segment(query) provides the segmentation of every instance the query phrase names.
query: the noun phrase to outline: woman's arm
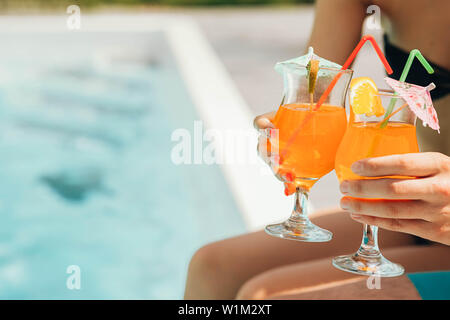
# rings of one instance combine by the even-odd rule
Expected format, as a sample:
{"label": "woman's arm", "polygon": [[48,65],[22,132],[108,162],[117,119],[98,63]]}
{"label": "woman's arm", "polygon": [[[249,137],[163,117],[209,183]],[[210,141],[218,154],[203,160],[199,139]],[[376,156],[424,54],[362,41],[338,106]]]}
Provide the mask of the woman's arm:
{"label": "woman's arm", "polygon": [[361,176],[373,177],[390,176],[414,176],[418,179],[390,179],[386,178],[367,180],[353,180],[343,181],[340,186],[341,191],[345,196],[341,201],[341,208],[351,213],[351,217],[358,222],[378,226],[384,229],[412,234],[434,241],[450,245],[450,158],[442,153],[418,153],[371,158],[358,161],[352,165],[352,171]]}
{"label": "woman's arm", "polygon": [[343,64],[358,42],[360,40],[363,22],[365,17],[368,4],[361,0],[317,0],[316,2],[314,23],[308,46],[312,46],[317,54],[327,59],[338,63]]}

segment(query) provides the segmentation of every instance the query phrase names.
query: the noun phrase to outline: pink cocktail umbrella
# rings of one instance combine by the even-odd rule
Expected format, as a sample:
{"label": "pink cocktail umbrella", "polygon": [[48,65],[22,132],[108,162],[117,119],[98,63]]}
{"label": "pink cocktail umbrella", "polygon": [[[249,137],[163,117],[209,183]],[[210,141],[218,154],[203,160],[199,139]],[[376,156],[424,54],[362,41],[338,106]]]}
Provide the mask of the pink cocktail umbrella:
{"label": "pink cocktail umbrella", "polygon": [[390,87],[401,97],[405,100],[409,107],[419,119],[421,119],[425,127],[427,125],[431,128],[439,132],[440,127],[436,111],[435,112],[430,94],[430,90],[434,89],[435,87],[434,83],[429,84],[427,87],[424,87],[404,82],[398,81],[388,77],[386,77],[385,80]]}

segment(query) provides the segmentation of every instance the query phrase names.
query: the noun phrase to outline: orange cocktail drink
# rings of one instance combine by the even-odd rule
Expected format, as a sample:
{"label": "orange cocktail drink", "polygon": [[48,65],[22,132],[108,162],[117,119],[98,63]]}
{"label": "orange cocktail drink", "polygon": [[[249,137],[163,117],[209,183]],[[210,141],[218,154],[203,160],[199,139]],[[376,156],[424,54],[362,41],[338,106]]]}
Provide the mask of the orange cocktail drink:
{"label": "orange cocktail drink", "polygon": [[[319,60],[311,59],[306,67],[293,63],[282,64],[282,71],[284,82],[283,99],[272,122],[277,130],[271,131],[270,136],[267,140],[268,152],[271,158],[269,162],[272,170],[278,179],[285,183],[285,194],[295,193],[294,207],[290,217],[281,223],[267,225],[264,231],[273,236],[300,241],[319,242],[329,241],[332,237],[332,233],[313,224],[307,216],[309,189],[322,177],[334,169],[334,161],[337,149],[345,132],[347,124],[345,108],[345,95],[352,76],[352,71],[329,67],[321,67]],[[321,106],[317,108],[317,102],[333,81],[335,79],[333,87]]]}
{"label": "orange cocktail drink", "polygon": [[[412,179],[416,177],[392,176],[362,177],[352,172],[351,167],[354,162],[361,159],[409,153],[419,152],[415,127],[416,117],[402,98],[384,90],[380,92],[371,78],[356,78],[351,82],[350,97],[350,117],[347,129],[336,155],[335,166],[336,174],[341,182],[345,180],[374,179]],[[364,225],[362,242],[360,247],[355,254],[341,256],[333,258],[333,265],[339,269],[349,272],[364,275],[374,275],[388,277],[401,275],[404,271],[403,267],[384,258],[378,247],[377,230],[375,226]],[[385,111],[388,105],[392,105],[395,111],[388,116]],[[373,197],[365,197],[364,201],[387,201]]]}
{"label": "orange cocktail drink", "polygon": [[399,154],[419,152],[416,136],[416,129],[413,124],[398,122],[389,122],[385,128],[379,129],[379,122],[358,122],[356,123],[350,123],[342,141],[339,151],[336,155],[336,161],[335,168],[337,176],[340,181],[354,179],[362,179],[363,177],[357,175],[352,172],[350,168],[355,161],[366,158],[383,156],[395,154]]}
{"label": "orange cocktail drink", "polygon": [[[333,170],[335,157],[337,149],[345,132],[347,124],[345,109],[339,106],[327,105],[323,105],[317,110],[313,111],[314,107],[309,104],[302,104],[294,103],[281,106],[278,111],[273,122],[275,127],[279,129],[278,141],[279,141],[278,149],[281,156],[281,160],[277,174],[284,176],[290,173],[295,180],[295,186],[309,190],[316,181],[323,176]],[[303,123],[302,129],[295,134],[296,129]]]}

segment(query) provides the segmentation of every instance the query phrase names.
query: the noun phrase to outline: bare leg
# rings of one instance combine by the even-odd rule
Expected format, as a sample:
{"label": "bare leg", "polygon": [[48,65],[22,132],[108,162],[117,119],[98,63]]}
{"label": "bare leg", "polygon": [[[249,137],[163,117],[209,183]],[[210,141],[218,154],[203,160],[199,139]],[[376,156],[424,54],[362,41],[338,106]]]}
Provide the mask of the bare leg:
{"label": "bare leg", "polygon": [[[332,231],[334,235],[332,241],[324,243],[308,243],[279,239],[267,235],[262,231],[244,235],[210,244],[199,249],[193,257],[190,263],[186,285],[185,299],[233,299],[244,282],[260,273],[277,267],[294,263],[315,260],[336,255],[348,253],[356,250],[361,240],[362,225],[349,218],[348,214],[334,210],[325,214],[321,214],[311,220],[317,225]],[[380,231],[380,243],[382,248],[413,245],[413,238],[408,235],[386,231]]]}
{"label": "bare leg", "polygon": [[271,297],[271,299],[294,300],[345,300],[388,300],[420,300],[421,298],[413,284],[406,275],[400,277],[390,278],[380,278],[379,283],[379,288],[375,287],[371,282],[371,289],[369,289],[367,282],[369,278],[365,279],[357,279],[341,283],[335,283],[326,288],[319,289],[291,295],[283,295]]}
{"label": "bare leg", "polygon": [[[387,290],[376,293],[372,292],[366,292],[362,289],[354,292],[342,291],[335,288],[349,286],[359,287],[362,282],[363,286],[368,278],[338,270],[331,265],[330,256],[328,258],[288,265],[270,270],[256,276],[244,284],[237,295],[237,299],[244,299],[293,298],[305,298],[312,297],[324,299],[329,298],[336,298],[349,299],[382,297],[391,298],[398,295],[397,291],[387,292]],[[433,245],[431,246],[413,246],[392,248],[383,250],[384,255],[392,261],[398,262],[406,268],[406,272],[414,272],[440,270],[450,270],[450,247],[442,245]],[[386,290],[392,286],[388,285],[396,282],[382,277],[381,282],[382,288],[384,283],[388,284]],[[366,291],[372,291],[366,287]]]}

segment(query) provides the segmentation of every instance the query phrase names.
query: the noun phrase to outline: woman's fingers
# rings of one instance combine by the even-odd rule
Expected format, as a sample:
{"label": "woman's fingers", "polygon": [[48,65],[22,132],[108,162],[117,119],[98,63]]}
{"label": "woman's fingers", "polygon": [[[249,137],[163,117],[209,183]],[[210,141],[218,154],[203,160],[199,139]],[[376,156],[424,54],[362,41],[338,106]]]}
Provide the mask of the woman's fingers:
{"label": "woman's fingers", "polygon": [[264,135],[260,135],[258,139],[257,151],[259,155],[264,161],[265,163],[270,164],[271,162],[271,154],[268,147],[268,137],[267,139]]}
{"label": "woman's fingers", "polygon": [[[259,116],[255,118],[254,123],[255,128],[259,131],[260,135],[258,139],[257,151],[260,156],[265,162],[271,166],[274,165],[279,165],[275,158],[277,155],[277,150],[274,146],[278,145],[278,131],[271,122],[276,112],[274,111]],[[275,163],[271,162],[275,161]]]}
{"label": "woman's fingers", "polygon": [[351,215],[352,219],[353,219],[361,223],[380,227],[380,228],[393,231],[407,233],[415,235],[432,240],[433,240],[435,232],[435,225],[430,222],[418,219],[393,219],[359,215]]}
{"label": "woman's fingers", "polygon": [[352,164],[351,168],[353,172],[359,175],[371,177],[382,176],[400,175],[418,177],[424,177],[436,174],[445,163],[448,165],[448,158],[439,153],[428,152],[430,153],[416,153],[386,156],[359,160]]}
{"label": "woman's fingers", "polygon": [[272,122],[271,122],[275,116],[276,112],[277,111],[273,111],[273,112],[266,113],[256,117],[254,120],[253,124],[255,128],[255,129],[259,130],[262,129],[275,128]]}
{"label": "woman's fingers", "polygon": [[347,197],[341,198],[341,207],[346,211],[356,215],[370,216],[375,217],[397,219],[420,219],[428,221],[433,221],[439,218],[440,207],[433,208],[428,202],[420,200],[380,200],[358,199]]}
{"label": "woman's fingers", "polygon": [[343,181],[340,185],[340,190],[344,195],[357,198],[388,199],[412,199],[410,200],[419,199],[429,199],[433,193],[434,185],[432,178],[412,179],[394,179],[384,178],[382,179],[350,180]]}
{"label": "woman's fingers", "polygon": [[343,181],[340,185],[340,190],[344,195],[356,198],[383,199],[423,200],[436,203],[448,203],[450,195],[450,185],[448,179],[443,179],[439,175],[427,178],[405,179],[393,179],[385,178],[379,179],[349,180]]}
{"label": "woman's fingers", "polygon": [[285,189],[285,191],[284,192],[286,196],[288,196],[296,192],[296,188],[295,183],[290,183],[286,182],[284,183]]}
{"label": "woman's fingers", "polygon": [[275,128],[273,124],[269,121],[275,116],[275,112],[270,112],[265,114],[258,116],[254,119],[254,127],[259,131],[260,135],[258,139],[257,151],[261,158],[269,165],[271,160],[270,158],[271,154],[268,147],[268,142],[271,137],[271,129]]}

